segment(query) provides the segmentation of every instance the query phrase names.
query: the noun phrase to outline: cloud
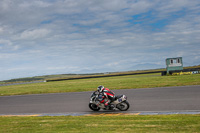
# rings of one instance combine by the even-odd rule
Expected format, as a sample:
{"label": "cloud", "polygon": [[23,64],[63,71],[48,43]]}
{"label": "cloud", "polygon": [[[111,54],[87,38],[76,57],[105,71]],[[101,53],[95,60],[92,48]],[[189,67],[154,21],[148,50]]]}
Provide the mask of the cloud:
{"label": "cloud", "polygon": [[110,1],[104,0],[99,1],[97,0],[51,0],[47,1],[41,0],[32,1],[20,0],[1,0],[0,5],[0,61],[3,62],[0,67],[1,71],[8,75],[11,71],[17,74],[14,77],[26,75],[26,73],[34,75],[61,73],[79,73],[129,70],[138,68],[135,67],[149,68],[148,65],[152,67],[157,65],[158,67],[165,66],[165,59],[171,57],[182,56],[186,65],[194,65],[199,64],[200,48],[199,44],[200,40],[200,19],[199,15],[200,11],[199,0],[192,1],[188,0],[171,0],[167,1],[159,0],[123,0],[114,0]]}
{"label": "cloud", "polygon": [[4,31],[3,27],[0,27],[0,33],[1,35]]}
{"label": "cloud", "polygon": [[40,39],[46,37],[51,31],[47,29],[35,29],[33,30],[27,30],[22,32],[20,36],[20,39],[23,39],[21,40],[26,39],[24,40],[28,39],[31,40]]}
{"label": "cloud", "polygon": [[12,44],[13,43],[9,40],[0,39],[0,44],[2,45],[11,46]]}
{"label": "cloud", "polygon": [[18,5],[20,6],[18,7],[25,8],[31,8],[35,7],[42,8],[46,8],[52,6],[52,3],[47,2],[38,0],[34,0],[36,1],[32,1],[26,2],[28,1],[24,1]]}
{"label": "cloud", "polygon": [[[14,43],[9,40],[0,39],[0,50],[5,51],[3,50],[7,51],[9,49],[11,51],[13,51],[18,50],[19,46],[14,44],[12,44]],[[3,52],[2,53],[3,55]]]}

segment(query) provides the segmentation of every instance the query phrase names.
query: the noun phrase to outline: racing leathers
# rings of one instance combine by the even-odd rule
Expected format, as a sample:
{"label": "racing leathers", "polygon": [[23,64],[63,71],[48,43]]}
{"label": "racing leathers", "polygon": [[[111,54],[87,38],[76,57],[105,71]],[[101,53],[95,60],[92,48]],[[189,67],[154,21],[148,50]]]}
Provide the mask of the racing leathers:
{"label": "racing leathers", "polygon": [[109,104],[115,100],[115,93],[110,90],[107,88],[103,88],[102,92],[101,92],[103,95],[103,100],[99,103],[104,103],[105,107],[107,108]]}

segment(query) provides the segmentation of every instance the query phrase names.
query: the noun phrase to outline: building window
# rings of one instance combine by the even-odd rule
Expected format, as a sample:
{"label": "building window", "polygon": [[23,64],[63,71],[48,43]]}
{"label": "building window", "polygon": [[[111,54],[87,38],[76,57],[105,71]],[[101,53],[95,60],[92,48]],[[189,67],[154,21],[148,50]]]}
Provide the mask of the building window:
{"label": "building window", "polygon": [[177,62],[178,63],[180,63],[180,59],[178,57]]}
{"label": "building window", "polygon": [[172,60],[171,58],[170,64],[173,64],[174,62],[173,58]]}

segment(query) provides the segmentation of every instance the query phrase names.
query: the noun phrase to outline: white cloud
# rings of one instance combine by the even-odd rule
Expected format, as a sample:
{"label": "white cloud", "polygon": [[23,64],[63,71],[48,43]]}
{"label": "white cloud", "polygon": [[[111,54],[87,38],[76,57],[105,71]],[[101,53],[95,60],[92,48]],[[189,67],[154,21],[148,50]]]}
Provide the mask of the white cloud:
{"label": "white cloud", "polygon": [[57,66],[53,67],[48,67],[45,69],[50,70],[55,70],[53,71],[58,70],[67,71],[65,70],[70,71],[78,71],[76,70],[80,69],[80,67],[74,66],[60,66],[56,67]]}
{"label": "white cloud", "polygon": [[4,51],[11,50],[9,51],[14,51],[19,49],[19,45],[13,44],[14,43],[9,40],[0,39],[0,50]]}
{"label": "white cloud", "polygon": [[12,45],[12,42],[10,40],[0,39],[0,43],[1,45],[10,46]]}
{"label": "white cloud", "polygon": [[27,30],[21,33],[20,38],[20,39],[24,40],[23,39],[27,40],[26,39],[32,40],[39,39],[46,37],[51,31],[47,29],[36,29],[32,30]]}
{"label": "white cloud", "polygon": [[140,0],[142,1],[138,1],[132,4],[130,4],[130,8],[129,12],[134,12],[131,14],[136,14],[143,13],[151,9],[154,5],[154,3],[152,2],[150,2],[146,0]]}
{"label": "white cloud", "polygon": [[0,28],[0,33],[1,35],[4,31],[4,30],[1,26]]}
{"label": "white cloud", "polygon": [[[61,0],[46,1],[42,0],[31,1],[19,0],[1,0],[0,5],[0,61],[4,62],[0,70],[8,70],[7,73],[11,70],[16,71],[16,73],[41,73],[41,71],[48,74],[55,73],[66,73],[81,72],[119,71],[133,68],[139,64],[145,66],[144,63],[155,64],[165,64],[165,58],[173,56],[183,56],[185,61],[189,59],[186,65],[199,62],[200,23],[200,19],[199,15],[200,11],[199,0],[192,1],[186,0],[171,0],[167,1],[159,0],[123,0],[114,0],[110,1],[104,0],[99,1],[97,0]],[[35,65],[35,69],[31,68]],[[9,70],[7,69],[9,65]]]}
{"label": "white cloud", "polygon": [[48,7],[52,5],[52,3],[45,2],[45,1],[36,0],[34,1],[24,1],[18,5],[20,6],[18,7],[25,8],[29,8],[33,7],[44,8]]}

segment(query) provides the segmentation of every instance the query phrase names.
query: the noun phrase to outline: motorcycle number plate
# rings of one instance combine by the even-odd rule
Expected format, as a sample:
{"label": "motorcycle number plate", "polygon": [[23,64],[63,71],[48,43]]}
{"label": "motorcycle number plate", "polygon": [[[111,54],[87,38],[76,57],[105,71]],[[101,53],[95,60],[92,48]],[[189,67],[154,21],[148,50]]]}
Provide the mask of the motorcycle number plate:
{"label": "motorcycle number plate", "polygon": [[117,100],[120,102],[122,102],[122,99],[120,98]]}

